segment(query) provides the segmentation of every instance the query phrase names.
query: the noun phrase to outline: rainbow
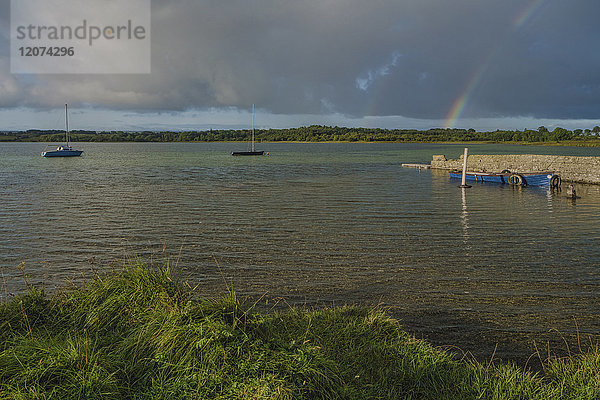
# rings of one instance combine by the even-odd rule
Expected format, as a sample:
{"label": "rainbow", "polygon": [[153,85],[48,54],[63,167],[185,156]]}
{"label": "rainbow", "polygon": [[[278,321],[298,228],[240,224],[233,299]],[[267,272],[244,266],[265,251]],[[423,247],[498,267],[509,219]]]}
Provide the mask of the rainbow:
{"label": "rainbow", "polygon": [[526,25],[540,9],[544,4],[548,0],[533,0],[522,12],[518,14],[513,23],[514,29],[519,29]]}
{"label": "rainbow", "polygon": [[[469,80],[467,85],[460,96],[455,100],[450,110],[445,119],[444,128],[452,128],[461,115],[473,92],[480,82],[483,75],[489,64],[487,61],[478,68]],[[491,57],[487,58],[491,60]]]}
{"label": "rainbow", "polygon": [[[492,50],[478,68],[476,68],[472,76],[469,78],[465,87],[458,98],[454,101],[445,119],[444,128],[453,128],[460,117],[475,90],[481,81],[492,60],[501,47],[503,43],[499,42],[497,46]],[[514,31],[521,29],[532,20],[534,15],[539,11],[547,0],[532,0],[524,9],[519,12],[513,21],[512,25]]]}

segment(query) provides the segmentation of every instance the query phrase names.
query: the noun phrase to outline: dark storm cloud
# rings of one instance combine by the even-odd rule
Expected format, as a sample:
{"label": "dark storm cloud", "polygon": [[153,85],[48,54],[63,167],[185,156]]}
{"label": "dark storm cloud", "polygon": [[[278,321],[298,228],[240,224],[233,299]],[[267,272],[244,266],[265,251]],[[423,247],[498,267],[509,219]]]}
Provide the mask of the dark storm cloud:
{"label": "dark storm cloud", "polygon": [[[41,107],[59,104],[66,100],[115,109],[161,111],[214,107],[248,107],[252,102],[271,112],[283,114],[338,113],[354,116],[375,115],[399,115],[418,118],[444,119],[463,100],[462,116],[471,118],[486,117],[531,116],[541,118],[595,118],[600,104],[600,25],[596,20],[600,10],[600,4],[595,0],[565,2],[554,0],[457,0],[450,2],[435,0],[325,0],[319,1],[289,0],[240,0],[218,1],[174,0],[154,2],[152,6],[152,74],[121,76],[84,75],[23,77],[9,74],[7,57],[0,58],[1,105]],[[1,17],[4,26],[8,9],[3,3]],[[0,49],[8,48],[5,37]]]}

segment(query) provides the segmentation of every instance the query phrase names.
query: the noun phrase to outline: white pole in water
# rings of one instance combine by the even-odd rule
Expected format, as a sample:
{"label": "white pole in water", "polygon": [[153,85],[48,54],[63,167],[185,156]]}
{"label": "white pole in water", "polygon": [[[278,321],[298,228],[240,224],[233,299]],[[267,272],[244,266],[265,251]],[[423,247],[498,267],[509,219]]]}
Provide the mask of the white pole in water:
{"label": "white pole in water", "polygon": [[468,148],[466,147],[465,146],[464,153],[463,168],[461,185],[458,187],[463,188],[468,188],[472,187],[470,185],[466,185],[466,172],[467,166]]}

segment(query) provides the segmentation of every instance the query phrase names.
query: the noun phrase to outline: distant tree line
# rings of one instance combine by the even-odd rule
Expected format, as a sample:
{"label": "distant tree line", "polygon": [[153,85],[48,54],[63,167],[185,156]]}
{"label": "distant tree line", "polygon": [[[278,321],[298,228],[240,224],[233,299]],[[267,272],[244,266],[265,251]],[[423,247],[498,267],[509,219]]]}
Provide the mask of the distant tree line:
{"label": "distant tree line", "polygon": [[[559,127],[551,131],[542,126],[535,130],[500,130],[484,132],[478,132],[473,129],[444,129],[440,128],[424,130],[403,129],[354,128],[312,125],[312,126],[284,129],[260,129],[255,131],[256,140],[266,142],[284,142],[289,141],[312,142],[474,142],[519,142],[523,143],[576,141],[594,143],[600,143],[600,127],[596,126],[592,129],[576,129],[572,131]],[[198,142],[249,141],[251,136],[251,130],[211,130],[204,131],[187,131],[181,132],[159,131],[139,131],[135,132],[119,131],[93,131],[75,130],[70,132],[71,140],[77,142]],[[60,142],[64,140],[64,131],[52,130],[28,130],[24,131],[0,132],[0,141]]]}

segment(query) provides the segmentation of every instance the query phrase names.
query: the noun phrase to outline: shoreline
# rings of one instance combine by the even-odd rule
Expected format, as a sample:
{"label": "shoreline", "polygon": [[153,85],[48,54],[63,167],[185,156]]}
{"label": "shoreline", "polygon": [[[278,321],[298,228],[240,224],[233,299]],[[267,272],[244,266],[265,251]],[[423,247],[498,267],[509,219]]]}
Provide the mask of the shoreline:
{"label": "shoreline", "polygon": [[[277,144],[281,143],[302,144],[349,144],[353,143],[360,144],[421,144],[444,145],[482,145],[486,144],[495,145],[510,145],[533,146],[564,147],[600,147],[600,140],[591,142],[570,141],[558,142],[518,142],[496,141],[402,141],[404,140],[393,141],[313,141],[280,140],[282,141],[255,141],[256,144]],[[78,141],[76,140],[71,143],[152,143],[158,144],[179,143],[221,143],[225,144],[244,143],[244,140],[220,141],[150,141],[129,140],[106,141]],[[59,143],[62,141],[9,140],[3,140],[0,136],[0,143]]]}
{"label": "shoreline", "polygon": [[[262,314],[284,313],[291,309],[313,312],[350,307],[379,310],[395,320],[403,330],[416,339],[425,341],[435,348],[448,352],[454,359],[485,364],[494,363],[513,364],[519,368],[537,372],[543,372],[545,359],[570,357],[600,347],[600,333],[581,316],[579,322],[574,316],[571,325],[565,320],[558,324],[563,328],[550,328],[548,317],[540,320],[538,327],[529,324],[522,327],[514,326],[510,322],[520,322],[509,315],[492,312],[473,312],[460,308],[456,308],[456,304],[433,299],[422,307],[415,307],[414,303],[393,303],[375,299],[342,301],[338,300],[325,300],[323,294],[315,293],[314,298],[306,294],[299,297],[293,294],[277,293],[250,294],[240,286],[236,292],[236,297],[241,307],[251,308]],[[96,268],[90,277],[79,283],[68,280],[61,286],[46,289],[43,284],[26,285],[26,289],[0,299],[0,308],[22,298],[32,289],[47,294],[47,298],[54,298],[74,288],[85,290],[87,284],[100,276],[109,277],[121,275],[120,270],[132,268],[125,263],[120,266],[114,264],[106,269]],[[194,289],[194,298],[206,301],[216,301],[229,293],[230,288],[223,281],[217,285],[187,280],[176,267],[172,283],[188,290]],[[158,267],[143,267],[154,270]]]}
{"label": "shoreline", "polygon": [[198,298],[195,291],[175,282],[168,267],[152,268],[142,263],[124,266],[123,271],[95,277],[81,286],[68,286],[50,298],[40,288],[30,287],[26,294],[0,306],[0,359],[4,368],[0,373],[0,392],[8,398],[43,398],[53,396],[65,398],[117,398],[404,398],[409,393],[411,397],[427,399],[452,398],[506,398],[537,399],[584,398],[599,391],[600,354],[597,346],[581,354],[569,353],[567,357],[537,354],[542,369],[537,372],[529,362],[522,368],[495,357],[496,349],[489,359],[479,359],[468,352],[458,356],[445,349],[407,333],[402,324],[381,307],[349,306],[316,309],[294,308],[266,313],[240,302],[235,293],[230,291],[214,299]]}
{"label": "shoreline", "polygon": [[[512,364],[520,368],[538,372],[544,371],[543,359],[552,358],[562,358],[586,352],[600,346],[600,332],[592,333],[590,327],[586,327],[586,332],[579,331],[580,327],[575,318],[571,329],[562,330],[554,329],[545,329],[543,323],[539,328],[528,330],[507,325],[499,322],[506,319],[506,315],[484,314],[475,314],[452,309],[448,303],[436,307],[412,308],[402,305],[392,305],[387,303],[353,302],[348,303],[313,301],[294,302],[292,298],[278,297],[274,300],[265,301],[264,297],[238,297],[243,304],[252,304],[261,312],[269,313],[274,311],[284,312],[291,307],[297,307],[303,310],[317,311],[345,307],[362,307],[382,310],[389,316],[397,320],[402,329],[417,339],[426,341],[436,348],[446,351],[452,355],[454,359],[472,361],[483,364],[496,363]],[[211,293],[210,298],[219,298],[217,292]]]}

